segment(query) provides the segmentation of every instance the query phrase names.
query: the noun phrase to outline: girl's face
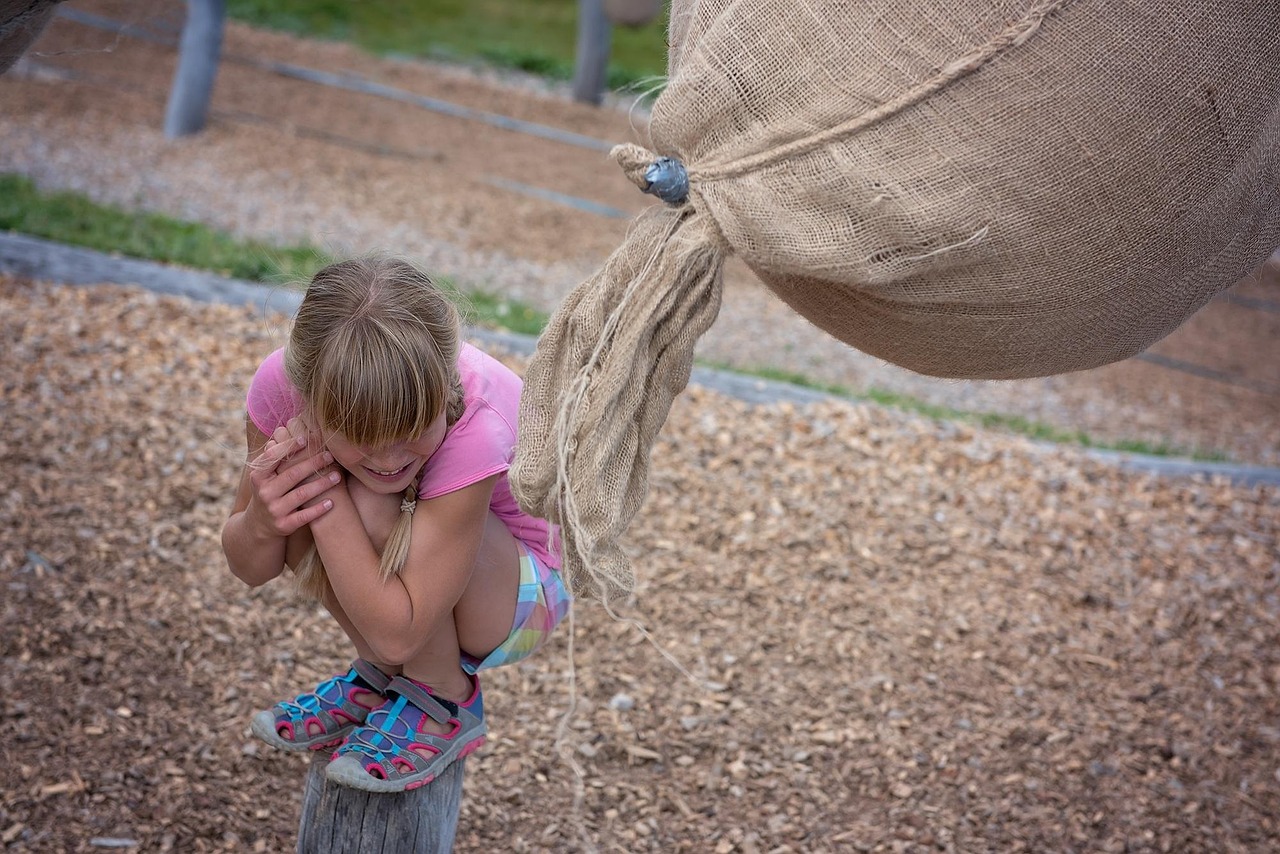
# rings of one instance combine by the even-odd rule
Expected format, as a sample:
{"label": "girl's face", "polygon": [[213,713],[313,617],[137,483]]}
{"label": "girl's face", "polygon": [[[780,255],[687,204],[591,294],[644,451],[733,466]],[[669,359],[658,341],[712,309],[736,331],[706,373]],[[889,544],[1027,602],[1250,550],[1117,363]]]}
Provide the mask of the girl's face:
{"label": "girl's face", "polygon": [[373,492],[383,494],[399,494],[408,487],[430,457],[443,442],[447,429],[445,413],[442,412],[428,427],[424,434],[415,439],[402,441],[380,448],[370,448],[354,445],[340,435],[332,434],[327,438],[326,446],[338,464]]}

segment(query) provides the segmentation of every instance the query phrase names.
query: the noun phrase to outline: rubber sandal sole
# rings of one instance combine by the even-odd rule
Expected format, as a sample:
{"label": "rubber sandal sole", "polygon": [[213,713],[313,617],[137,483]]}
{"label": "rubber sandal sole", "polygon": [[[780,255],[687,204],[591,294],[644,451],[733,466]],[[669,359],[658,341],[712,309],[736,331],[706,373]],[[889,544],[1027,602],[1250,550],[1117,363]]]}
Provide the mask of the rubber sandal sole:
{"label": "rubber sandal sole", "polygon": [[344,786],[370,792],[383,794],[405,792],[427,785],[452,764],[462,760],[485,743],[486,738],[483,734],[462,745],[457,746],[432,758],[430,766],[422,771],[390,779],[380,778],[369,773],[359,757],[351,754],[340,756],[326,766],[326,779]]}
{"label": "rubber sandal sole", "polygon": [[274,712],[268,710],[258,712],[252,719],[250,726],[252,733],[259,739],[273,747],[288,752],[300,753],[320,750],[340,745],[352,731],[357,728],[355,724],[347,725],[337,732],[315,736],[302,741],[284,739],[277,732]]}

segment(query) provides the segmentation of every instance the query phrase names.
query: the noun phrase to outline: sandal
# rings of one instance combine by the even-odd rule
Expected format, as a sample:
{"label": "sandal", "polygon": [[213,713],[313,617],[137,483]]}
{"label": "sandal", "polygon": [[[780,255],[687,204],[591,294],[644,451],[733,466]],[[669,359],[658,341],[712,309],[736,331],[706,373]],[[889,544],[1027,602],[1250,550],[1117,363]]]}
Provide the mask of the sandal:
{"label": "sandal", "polygon": [[385,702],[385,693],[391,678],[365,659],[356,659],[347,673],[322,682],[312,692],[300,695],[293,700],[276,704],[272,709],[257,713],[251,721],[251,730],[258,738],[281,750],[298,752],[335,746],[364,722],[370,713]]}
{"label": "sandal", "polygon": [[[470,698],[461,704],[436,697],[427,687],[403,677],[394,677],[388,686],[389,702],[369,716],[366,725],[356,730],[335,752],[325,772],[330,781],[366,791],[384,793],[409,791],[429,783],[454,761],[462,759],[484,743],[486,728],[483,715],[483,701],[478,679],[470,674],[473,689]],[[423,731],[422,726],[428,718],[453,730],[443,735]]]}

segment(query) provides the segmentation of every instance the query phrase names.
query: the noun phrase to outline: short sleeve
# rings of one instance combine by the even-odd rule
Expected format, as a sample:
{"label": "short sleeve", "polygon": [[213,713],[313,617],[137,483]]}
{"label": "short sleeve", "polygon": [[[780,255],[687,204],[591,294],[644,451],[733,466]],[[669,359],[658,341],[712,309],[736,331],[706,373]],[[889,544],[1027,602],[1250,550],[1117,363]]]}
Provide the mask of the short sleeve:
{"label": "short sleeve", "polygon": [[302,397],[288,380],[284,370],[283,347],[268,355],[259,366],[250,384],[246,398],[246,410],[250,419],[263,434],[270,436],[276,428],[285,424],[292,418],[302,413]]}
{"label": "short sleeve", "polygon": [[444,441],[426,464],[418,495],[422,500],[452,492],[509,469],[514,455],[516,432],[513,424],[483,399],[468,400],[468,406],[462,418],[452,426]]}

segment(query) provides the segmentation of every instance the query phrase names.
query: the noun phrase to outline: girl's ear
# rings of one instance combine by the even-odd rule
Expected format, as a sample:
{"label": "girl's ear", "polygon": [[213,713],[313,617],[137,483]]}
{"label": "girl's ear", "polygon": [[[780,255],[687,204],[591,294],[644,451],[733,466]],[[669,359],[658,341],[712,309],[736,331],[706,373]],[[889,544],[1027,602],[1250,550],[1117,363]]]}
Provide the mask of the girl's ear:
{"label": "girl's ear", "polygon": [[318,447],[326,449],[330,441],[335,435],[334,431],[321,427],[314,417],[309,413],[304,413],[301,418],[305,426],[309,439],[314,438],[319,442]]}

